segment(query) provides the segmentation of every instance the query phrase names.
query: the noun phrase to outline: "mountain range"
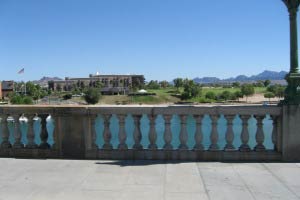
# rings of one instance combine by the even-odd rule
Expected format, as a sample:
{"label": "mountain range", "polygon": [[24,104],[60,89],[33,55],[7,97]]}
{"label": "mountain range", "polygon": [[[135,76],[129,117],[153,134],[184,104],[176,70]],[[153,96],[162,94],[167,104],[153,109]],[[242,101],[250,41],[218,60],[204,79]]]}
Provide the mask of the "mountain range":
{"label": "mountain range", "polygon": [[249,76],[243,75],[238,75],[238,76],[225,79],[221,79],[216,77],[203,77],[201,78],[197,77],[193,79],[195,82],[203,84],[219,83],[242,82],[254,82],[260,80],[269,80],[272,82],[285,83],[284,77],[285,77],[288,72],[284,71],[280,71],[280,72],[266,70],[256,75]]}
{"label": "mountain range", "polygon": [[48,87],[48,83],[49,81],[53,81],[64,80],[58,77],[43,77],[39,80],[32,81],[34,82],[32,83],[37,84],[43,87]]}

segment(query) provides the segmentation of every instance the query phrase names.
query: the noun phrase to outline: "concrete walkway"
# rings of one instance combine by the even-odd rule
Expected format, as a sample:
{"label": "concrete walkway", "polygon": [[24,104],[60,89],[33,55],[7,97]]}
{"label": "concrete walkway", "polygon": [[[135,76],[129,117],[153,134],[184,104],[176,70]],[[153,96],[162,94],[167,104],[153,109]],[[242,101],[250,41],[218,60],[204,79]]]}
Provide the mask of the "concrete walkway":
{"label": "concrete walkway", "polygon": [[289,200],[300,199],[300,164],[296,163],[234,163],[180,162],[122,161],[68,160],[41,160],[0,158],[0,200],[45,200],[68,199],[75,200],[102,199],[133,200],[137,199],[142,200],[176,200],[183,199],[187,200],[226,199],[230,200],[239,199],[259,199],[263,200],[272,199],[282,199]]}

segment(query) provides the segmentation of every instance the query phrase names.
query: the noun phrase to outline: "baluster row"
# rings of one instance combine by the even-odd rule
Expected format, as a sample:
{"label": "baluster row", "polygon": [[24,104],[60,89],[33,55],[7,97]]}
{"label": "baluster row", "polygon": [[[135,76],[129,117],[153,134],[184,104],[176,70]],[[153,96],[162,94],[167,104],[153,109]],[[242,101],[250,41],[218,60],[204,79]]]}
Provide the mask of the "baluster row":
{"label": "baluster row", "polygon": [[[47,119],[48,115],[42,115],[38,116],[37,114],[33,115],[28,115],[27,117],[23,114],[21,115],[4,115],[0,116],[1,120],[1,126],[2,128],[1,133],[2,133],[1,137],[2,141],[1,144],[1,148],[14,148],[16,149],[25,148],[23,147],[32,149],[37,147],[45,149],[50,148],[50,146],[48,142]],[[41,141],[39,145],[35,143],[35,130],[34,128],[36,121],[40,121],[41,129],[40,134],[39,132],[40,139]],[[25,123],[27,123],[28,127],[27,131],[25,131],[27,141],[26,145],[22,143],[22,130],[21,130]],[[11,136],[14,140],[14,142],[15,143],[11,144],[10,139]],[[11,132],[9,127],[13,125],[13,131]]]}
{"label": "baluster row", "polygon": [[[224,115],[227,123],[225,134],[225,144],[224,151],[233,151],[237,150],[245,152],[251,151],[249,144],[249,139],[248,122],[252,115],[241,115],[240,118],[242,122],[242,128],[240,138],[241,144],[238,148],[233,145],[234,138],[233,123],[236,115]],[[263,121],[266,115],[253,115],[257,122],[257,130],[255,134],[256,145],[254,148],[255,151],[263,151],[267,148],[263,145],[265,139],[263,127]],[[219,115],[210,115],[211,120],[210,145],[208,149],[210,151],[217,151],[221,150],[218,144],[219,135],[218,130],[218,125]],[[204,115],[195,115],[194,118],[196,122],[196,129],[194,135],[195,144],[192,150],[199,151],[204,151],[202,125]],[[164,140],[163,150],[171,150],[174,148],[171,143],[173,136],[171,129],[171,120],[174,115],[163,115],[164,123],[163,141]],[[104,124],[103,139],[104,143],[101,149],[111,150],[113,147],[111,143],[112,134],[110,130],[110,120],[113,114],[107,114],[103,116]],[[187,139],[188,141],[187,120],[188,115],[179,115],[181,127],[180,129],[179,138],[180,143],[178,149],[181,150],[188,150]],[[138,115],[133,115],[134,128],[133,137],[134,140],[133,149],[143,149],[141,142],[142,137],[141,130],[141,124],[142,114]],[[148,149],[153,150],[157,150],[157,135],[155,127],[156,125],[155,121],[157,117],[156,115],[148,115],[150,129],[148,136],[149,142]],[[119,125],[119,131],[118,136],[119,142],[118,149],[123,150],[129,149],[126,143],[127,135],[125,128],[125,119],[127,115],[118,115]],[[272,139],[274,146],[274,150],[277,150],[278,134],[277,126],[278,116],[270,116],[273,122]],[[93,131],[92,129],[93,141],[96,141],[95,117],[92,123]]]}

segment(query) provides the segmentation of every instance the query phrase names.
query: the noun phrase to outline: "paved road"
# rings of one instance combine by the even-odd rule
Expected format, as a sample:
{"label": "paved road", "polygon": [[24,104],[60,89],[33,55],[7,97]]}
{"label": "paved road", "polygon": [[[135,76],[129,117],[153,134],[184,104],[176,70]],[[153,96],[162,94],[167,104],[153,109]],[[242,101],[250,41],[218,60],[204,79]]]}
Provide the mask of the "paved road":
{"label": "paved road", "polygon": [[245,200],[250,199],[259,199],[263,200],[272,199],[282,199],[289,200],[300,199],[300,163],[225,163],[189,162],[185,163],[150,161],[107,161],[73,160],[40,160],[0,158],[0,199],[3,200],[47,200],[67,199],[74,200],[102,199],[133,200],[178,200],[182,199],[189,200],[196,200],[241,199]]}

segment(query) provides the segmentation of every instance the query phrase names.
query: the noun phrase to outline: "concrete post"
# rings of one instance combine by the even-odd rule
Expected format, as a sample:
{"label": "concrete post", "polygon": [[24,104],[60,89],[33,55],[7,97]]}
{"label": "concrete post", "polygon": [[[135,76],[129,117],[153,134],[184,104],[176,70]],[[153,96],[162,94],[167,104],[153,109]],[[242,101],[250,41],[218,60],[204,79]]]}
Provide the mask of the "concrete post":
{"label": "concrete post", "polygon": [[17,148],[23,148],[24,146],[21,141],[22,134],[21,131],[20,116],[18,115],[14,115],[14,127],[15,125],[14,133],[15,143],[13,144],[13,148],[19,149]]}
{"label": "concrete post", "polygon": [[150,125],[149,136],[149,140],[150,144],[148,145],[148,149],[152,150],[156,150],[157,148],[156,142],[157,138],[157,136],[155,126],[156,115],[148,115],[148,117]]}
{"label": "concrete post", "polygon": [[172,143],[171,145],[172,140],[171,123],[172,115],[165,115],[163,116],[165,123],[164,140],[165,141],[164,150],[172,150],[173,148]]}
{"label": "concrete post", "polygon": [[34,129],[35,120],[34,119],[35,115],[30,115],[27,117],[28,121],[28,127],[27,138],[28,142],[26,146],[26,148],[30,148],[32,149],[37,147],[37,145],[36,145],[34,140],[35,136]]}
{"label": "concrete post", "polygon": [[135,129],[134,130],[134,139],[135,143],[133,147],[134,149],[138,149],[139,150],[143,149],[143,145],[142,147],[141,143],[142,136],[141,131],[141,126],[140,128],[141,123],[140,121],[142,117],[142,115],[133,115]]}
{"label": "concrete post", "polygon": [[255,117],[257,121],[257,129],[256,136],[255,136],[257,144],[254,148],[255,151],[264,151],[265,149],[265,147],[263,143],[265,138],[263,130],[263,120],[265,116],[262,116],[259,115],[255,116]]}
{"label": "concrete post", "polygon": [[283,108],[283,121],[282,126],[283,130],[282,141],[282,145],[283,160],[288,161],[300,161],[300,109],[300,105],[284,105]]}
{"label": "concrete post", "polygon": [[121,150],[127,150],[128,148],[127,144],[126,143],[127,136],[125,128],[125,121],[126,115],[118,115],[119,123],[119,135],[118,133],[119,142],[118,149]]}
{"label": "concrete post", "polygon": [[187,124],[186,119],[187,121],[187,115],[180,115],[181,125],[180,133],[179,137],[180,141],[179,149],[182,150],[188,150],[187,142],[188,138],[187,128]]}
{"label": "concrete post", "polygon": [[219,135],[218,137],[218,132],[217,128],[218,122],[219,117],[217,115],[213,115],[211,117],[212,123],[211,123],[212,125],[212,129],[210,137],[211,144],[209,148],[209,151],[218,151],[219,149],[218,141]]}
{"label": "concrete post", "polygon": [[2,139],[1,148],[10,148],[11,146],[10,142],[9,141],[9,134],[10,134],[9,132],[7,118],[9,116],[5,115],[3,115],[1,116],[2,130]]}
{"label": "concrete post", "polygon": [[248,125],[248,121],[250,117],[249,115],[244,115],[240,116],[240,117],[242,121],[242,128],[241,139],[242,143],[239,149],[241,151],[251,151],[251,150],[248,144],[249,138]]}
{"label": "concrete post", "polygon": [[233,145],[234,136],[233,127],[233,121],[235,117],[235,115],[225,115],[225,117],[227,121],[227,127],[225,139],[226,139],[226,144],[224,150],[227,151],[234,151],[235,149],[235,147]]}
{"label": "concrete post", "polygon": [[88,132],[88,124],[89,120],[87,115],[83,112],[80,114],[60,114],[59,119],[60,125],[59,128],[58,126],[57,135],[58,133],[61,139],[61,153],[64,158],[74,158],[78,159],[85,158],[85,150],[86,152],[85,140],[84,136],[89,133]]}
{"label": "concrete post", "polygon": [[202,129],[202,125],[203,115],[196,115],[194,116],[196,120],[196,130],[194,138],[195,139],[195,143],[194,150],[201,151],[205,150],[204,149],[204,147],[202,143],[203,137]]}

